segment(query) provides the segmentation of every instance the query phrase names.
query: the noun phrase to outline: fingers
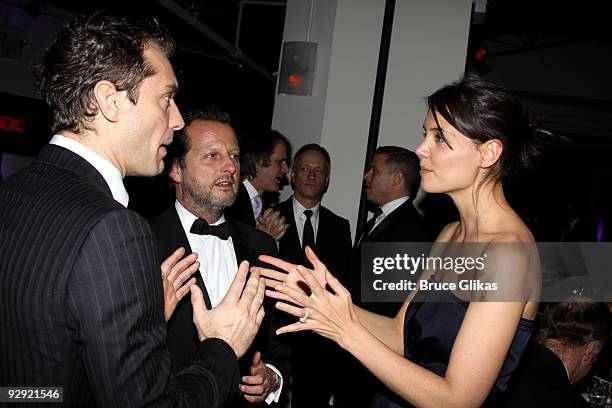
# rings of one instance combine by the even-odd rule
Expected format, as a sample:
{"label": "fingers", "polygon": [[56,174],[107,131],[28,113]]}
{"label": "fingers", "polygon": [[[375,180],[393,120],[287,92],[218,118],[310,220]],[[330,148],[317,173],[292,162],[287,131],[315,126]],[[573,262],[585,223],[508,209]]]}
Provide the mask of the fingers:
{"label": "fingers", "polygon": [[277,302],[275,305],[276,309],[277,309],[284,312],[296,317],[300,318],[304,316],[304,307],[293,306],[283,302]]}
{"label": "fingers", "polygon": [[259,308],[256,318],[256,323],[258,328],[259,328],[265,316],[265,309],[262,307]]}
{"label": "fingers", "polygon": [[296,303],[293,299],[286,295],[281,293],[274,290],[266,290],[265,292],[265,296],[285,302]]}
{"label": "fingers", "polygon": [[266,286],[273,287],[280,283],[286,283],[287,277],[288,279],[288,274],[284,272],[280,272],[275,270],[259,267],[252,267],[250,270],[259,273],[262,277],[270,279],[266,279]]}
{"label": "fingers", "polygon": [[350,296],[350,292],[343,286],[337,278],[330,274],[329,274],[327,278],[327,282],[330,287],[335,293],[339,295]]}
{"label": "fingers", "polygon": [[198,254],[192,253],[173,266],[171,270],[166,279],[171,282],[174,288],[177,289],[181,287],[185,281],[189,279],[189,277],[199,270],[200,263],[196,261]]}
{"label": "fingers", "polygon": [[261,353],[258,351],[254,353],[252,361],[250,370],[252,375],[256,374],[254,372],[257,367],[261,361]]}
{"label": "fingers", "polygon": [[262,306],[265,295],[265,285],[263,279],[258,278],[257,287],[257,291],[253,300],[250,305],[249,312],[249,316],[256,316],[257,313],[260,307]]}
{"label": "fingers", "polygon": [[310,322],[303,323],[301,322],[297,322],[292,324],[284,326],[276,330],[276,334],[279,335],[296,332],[308,330],[311,330],[311,327]]}
{"label": "fingers", "polygon": [[176,302],[178,303],[190,290],[190,286],[195,285],[196,279],[197,278],[191,278],[187,283],[182,286],[177,290],[176,291]]}
{"label": "fingers", "polygon": [[[238,301],[238,306],[251,313],[254,312],[252,308],[257,302],[257,298],[259,290],[260,283],[259,280],[259,276],[256,272],[252,272],[250,276]],[[263,285],[262,281],[261,285]]]}
{"label": "fingers", "polygon": [[247,395],[246,393],[244,394],[243,395],[245,400],[251,403],[256,404],[261,402],[264,401],[264,396],[262,395],[253,396],[251,395]]}
{"label": "fingers", "polygon": [[322,297],[322,293],[326,292],[326,290],[317,280],[313,274],[313,271],[300,265],[295,268],[302,277],[308,286],[315,295]]}
{"label": "fingers", "polygon": [[257,258],[265,263],[272,265],[278,268],[287,272],[291,272],[296,266],[297,265],[284,261],[284,260],[267,255],[261,255]]}
{"label": "fingers", "polygon": [[247,275],[249,267],[248,261],[243,261],[239,266],[238,270],[230,287],[223,299],[223,302],[228,301],[226,302],[236,303],[240,298],[242,292],[245,285]]}
{"label": "fingers", "polygon": [[182,246],[176,250],[167,258],[162,262],[161,267],[163,279],[167,276],[174,265],[184,256],[185,250]]}
{"label": "fingers", "polygon": [[275,289],[276,291],[286,295],[289,297],[291,302],[305,306],[309,306],[311,299],[301,290],[297,290],[287,286],[279,285]]}
{"label": "fingers", "polygon": [[310,263],[313,265],[314,269],[318,269],[328,271],[328,270],[325,264],[319,260],[315,253],[310,246],[306,246],[305,250],[305,254]]}
{"label": "fingers", "polygon": [[196,284],[190,286],[191,299],[192,307],[194,311],[194,320],[196,311],[204,310],[208,310],[205,303],[204,298],[202,291]]}

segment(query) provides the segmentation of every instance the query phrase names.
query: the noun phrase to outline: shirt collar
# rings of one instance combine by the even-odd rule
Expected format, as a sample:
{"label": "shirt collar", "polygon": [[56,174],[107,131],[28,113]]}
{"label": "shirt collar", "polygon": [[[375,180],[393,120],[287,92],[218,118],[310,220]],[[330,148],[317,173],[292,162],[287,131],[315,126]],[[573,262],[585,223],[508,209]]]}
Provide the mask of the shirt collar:
{"label": "shirt collar", "polygon": [[[292,199],[294,211],[294,213],[297,213],[304,217],[303,212],[308,208],[304,207],[293,195]],[[314,206],[307,209],[311,210],[313,213],[313,217],[318,215],[320,206],[320,202],[319,202]]]}
{"label": "shirt collar", "polygon": [[409,196],[405,196],[391,201],[385,204],[381,207],[381,211],[382,210],[384,215],[387,216],[398,208],[403,204],[409,199]]}
{"label": "shirt collar", "polygon": [[108,186],[114,199],[126,208],[130,199],[123,183],[121,172],[109,161],[99,154],[75,140],[62,135],[54,135],[49,143],[55,145],[59,146],[71,151],[81,157],[89,163],[102,175]]}
{"label": "shirt collar", "polygon": [[[180,202],[177,199],[175,202],[175,208],[176,210],[184,230],[188,232],[190,231],[192,226],[194,222],[198,217],[193,214],[182,206]],[[211,225],[218,225],[224,223],[225,218],[223,213],[220,218],[214,223]]]}
{"label": "shirt collar", "polygon": [[259,195],[260,195],[258,191],[256,189],[250,182],[248,179],[244,179],[243,182],[243,183],[246,188],[249,195],[249,197],[251,200],[255,197]]}

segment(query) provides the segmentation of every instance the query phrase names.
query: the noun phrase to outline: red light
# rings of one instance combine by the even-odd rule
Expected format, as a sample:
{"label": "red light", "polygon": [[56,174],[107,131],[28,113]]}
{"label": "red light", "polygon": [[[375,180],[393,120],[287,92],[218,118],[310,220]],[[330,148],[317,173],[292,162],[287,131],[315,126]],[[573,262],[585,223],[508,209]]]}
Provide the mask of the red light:
{"label": "red light", "polygon": [[474,56],[476,60],[481,60],[485,58],[487,54],[487,49],[485,48],[480,48],[475,52]]}
{"label": "red light", "polygon": [[0,131],[6,131],[20,133],[24,133],[26,130],[22,127],[25,122],[25,118],[14,117],[7,115],[0,115]]}
{"label": "red light", "polygon": [[287,80],[289,84],[290,85],[295,87],[300,86],[301,82],[300,78],[296,75],[294,74],[290,74],[287,79]]}

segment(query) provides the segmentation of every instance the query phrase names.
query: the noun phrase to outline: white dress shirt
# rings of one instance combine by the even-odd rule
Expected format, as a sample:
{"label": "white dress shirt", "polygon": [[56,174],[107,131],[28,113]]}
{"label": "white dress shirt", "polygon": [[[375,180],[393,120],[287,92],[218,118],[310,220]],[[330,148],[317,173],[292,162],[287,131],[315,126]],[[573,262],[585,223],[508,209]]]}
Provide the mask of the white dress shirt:
{"label": "white dress shirt", "polygon": [[73,139],[60,135],[54,135],[49,144],[56,145],[71,151],[81,157],[93,166],[102,176],[108,185],[112,195],[115,200],[125,207],[127,207],[129,200],[129,196],[123,183],[121,172],[109,161],[89,148]]}
{"label": "white dress shirt", "polygon": [[[192,251],[197,253],[200,264],[200,273],[204,282],[212,307],[217,306],[222,300],[229,289],[237,271],[238,264],[231,236],[226,241],[215,236],[194,234],[189,231],[197,217],[184,208],[177,200],[175,207]],[[265,400],[267,404],[278,402],[283,386],[283,378],[279,370],[271,364],[265,364],[279,376],[279,387],[276,391],[269,393]],[[219,225],[226,221],[223,214],[213,225]]]}
{"label": "white dress shirt", "polygon": [[320,202],[311,208],[306,208],[294,197],[292,198],[294,217],[295,221],[300,244],[303,248],[303,232],[305,223],[307,218],[304,214],[304,211],[308,209],[312,211],[313,213],[310,220],[312,225],[314,234],[315,242],[316,243],[317,232],[318,232]]}
{"label": "white dress shirt", "polygon": [[[260,199],[263,199],[260,194],[256,189],[250,182],[249,180],[245,179],[244,178],[243,183],[248,193],[251,202],[254,219],[258,219],[257,218],[260,214],[257,214],[256,205],[255,200],[257,196],[260,196]],[[261,209],[260,208],[260,212],[261,214]]]}
{"label": "white dress shirt", "polygon": [[[237,260],[231,236],[227,240],[223,240],[215,236],[194,234],[189,232],[193,224],[197,217],[184,208],[177,200],[175,206],[192,251],[197,253],[200,264],[200,273],[205,284],[212,308],[219,304],[227,292],[237,272]],[[226,221],[223,214],[220,219],[212,225],[218,225]]]}
{"label": "white dress shirt", "polygon": [[405,196],[391,201],[385,204],[381,207],[382,213],[378,215],[378,217],[370,231],[370,232],[374,230],[386,217],[398,208],[408,200],[410,196]]}

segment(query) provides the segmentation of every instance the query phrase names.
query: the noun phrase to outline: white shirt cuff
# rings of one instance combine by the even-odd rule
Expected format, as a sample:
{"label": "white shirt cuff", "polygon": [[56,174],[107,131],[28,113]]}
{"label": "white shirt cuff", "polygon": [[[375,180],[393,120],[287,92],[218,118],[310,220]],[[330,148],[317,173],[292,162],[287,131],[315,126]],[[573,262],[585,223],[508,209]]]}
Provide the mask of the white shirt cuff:
{"label": "white shirt cuff", "polygon": [[279,370],[272,365],[270,364],[265,364],[266,366],[276,373],[279,379],[279,384],[278,389],[269,393],[265,400],[265,402],[269,405],[273,402],[278,402],[282,391],[283,385],[283,378]]}

